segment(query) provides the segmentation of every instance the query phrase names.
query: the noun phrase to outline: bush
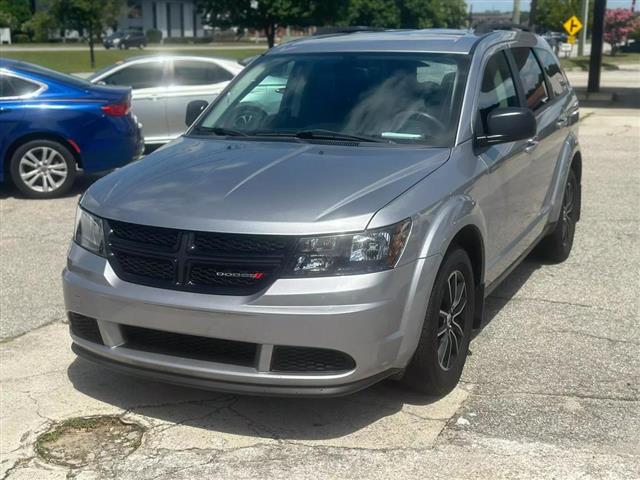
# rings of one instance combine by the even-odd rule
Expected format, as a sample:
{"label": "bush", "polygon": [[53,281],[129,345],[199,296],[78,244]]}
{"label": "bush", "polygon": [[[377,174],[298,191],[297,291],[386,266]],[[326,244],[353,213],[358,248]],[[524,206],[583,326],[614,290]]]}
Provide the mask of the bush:
{"label": "bush", "polygon": [[173,37],[169,38],[166,38],[164,44],[198,44],[209,43],[212,41],[211,37]]}
{"label": "bush", "polygon": [[23,24],[23,28],[30,34],[32,39],[37,42],[43,42],[48,40],[50,31],[56,28],[57,24],[53,18],[46,12],[42,11],[38,11],[28,21]]}
{"label": "bush", "polygon": [[30,42],[30,38],[28,34],[24,33],[18,33],[12,35],[12,42],[15,43],[28,43]]}
{"label": "bush", "polygon": [[147,30],[146,35],[148,43],[160,43],[162,40],[162,31],[161,31],[157,29],[151,29]]}

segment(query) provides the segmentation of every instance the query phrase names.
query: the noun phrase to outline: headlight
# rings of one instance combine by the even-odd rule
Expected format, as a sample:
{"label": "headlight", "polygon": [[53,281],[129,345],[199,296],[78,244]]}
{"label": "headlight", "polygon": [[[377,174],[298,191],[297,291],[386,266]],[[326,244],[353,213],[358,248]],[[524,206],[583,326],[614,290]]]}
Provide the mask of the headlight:
{"label": "headlight", "polygon": [[289,277],[312,276],[332,276],[369,273],[394,268],[403,250],[411,228],[411,220],[408,219],[389,227],[352,234],[300,238],[298,242],[292,263],[284,275]]}
{"label": "headlight", "polygon": [[92,215],[78,206],[76,214],[74,237],[74,241],[79,245],[93,253],[101,256],[105,256],[105,248],[103,224],[101,219]]}

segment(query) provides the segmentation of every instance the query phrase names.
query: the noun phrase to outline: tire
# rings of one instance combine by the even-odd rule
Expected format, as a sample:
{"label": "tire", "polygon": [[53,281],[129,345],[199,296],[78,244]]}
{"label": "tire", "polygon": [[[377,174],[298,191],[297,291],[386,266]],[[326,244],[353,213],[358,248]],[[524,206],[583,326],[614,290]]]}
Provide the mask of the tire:
{"label": "tire", "polygon": [[566,260],[569,256],[572,249],[575,233],[576,224],[580,214],[581,202],[581,192],[580,185],[573,170],[570,170],[564,192],[561,210],[560,217],[552,232],[542,239],[536,249],[536,254],[546,260],[553,263],[560,263]]}
{"label": "tire", "polygon": [[53,198],[58,197],[66,193],[72,185],[76,176],[76,162],[71,152],[64,146],[58,142],[47,140],[34,140],[21,145],[13,154],[10,161],[10,175],[15,186],[25,195],[31,198]]}
{"label": "tire", "polygon": [[[454,247],[445,257],[434,282],[418,346],[409,364],[401,381],[408,387],[428,395],[443,396],[455,388],[461,376],[467,355],[472,332],[475,298],[475,289],[471,262],[466,252],[458,247]],[[450,292],[459,298],[451,306]],[[456,295],[454,287],[456,283],[460,294]]]}

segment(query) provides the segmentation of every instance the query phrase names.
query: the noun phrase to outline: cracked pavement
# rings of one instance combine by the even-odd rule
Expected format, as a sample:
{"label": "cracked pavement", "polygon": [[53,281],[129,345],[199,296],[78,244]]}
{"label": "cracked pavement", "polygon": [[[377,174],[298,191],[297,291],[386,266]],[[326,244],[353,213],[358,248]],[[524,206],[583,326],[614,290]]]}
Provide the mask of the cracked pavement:
{"label": "cracked pavement", "polygon": [[[76,358],[70,351],[59,278],[65,259],[78,195],[92,180],[87,178],[68,198],[41,202],[15,198],[12,191],[2,192],[0,226],[1,283],[0,363],[1,407],[0,432],[0,479],[95,479],[292,478],[297,479],[346,478],[544,478],[617,479],[640,478],[640,446],[639,203],[640,111],[631,109],[582,109],[581,135],[584,157],[582,221],[578,225],[574,250],[568,261],[560,265],[542,265],[529,259],[514,272],[487,302],[488,325],[475,336],[460,387],[443,399],[428,399],[401,389],[390,380],[351,396],[333,399],[278,399],[228,395],[173,386],[125,376]],[[146,428],[141,447],[124,459],[73,469],[48,464],[35,456],[34,441],[54,424],[74,416],[115,415]]]}

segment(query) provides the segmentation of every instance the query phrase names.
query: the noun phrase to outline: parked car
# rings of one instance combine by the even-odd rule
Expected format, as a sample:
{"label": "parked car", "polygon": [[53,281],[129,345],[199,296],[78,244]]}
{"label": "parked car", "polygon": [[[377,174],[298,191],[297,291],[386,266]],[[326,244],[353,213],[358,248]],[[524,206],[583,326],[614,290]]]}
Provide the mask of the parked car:
{"label": "parked car", "polygon": [[109,85],[130,86],[133,90],[132,108],[142,124],[146,145],[166,143],[182,134],[185,129],[185,107],[191,100],[203,100],[210,102],[221,92],[231,79],[241,71],[243,67],[234,61],[222,59],[192,56],[146,56],[125,60],[98,72],[88,78],[92,83]]}
{"label": "parked car", "polygon": [[131,31],[117,31],[103,38],[103,45],[107,50],[111,48],[128,49],[132,47],[142,48],[147,46],[147,38],[143,32],[133,30]]}
{"label": "parked car", "polygon": [[0,172],[0,181],[10,178],[17,188],[27,196],[39,198],[47,198],[62,195],[72,186],[79,168],[88,173],[113,169],[124,165],[139,156],[143,147],[142,136],[135,117],[130,113],[130,89],[95,85],[81,79],[31,64],[7,59],[0,59],[0,156],[4,167]]}
{"label": "parked car", "polygon": [[[310,38],[276,47],[251,64],[200,116],[182,138],[93,184],[80,201],[75,232],[62,282],[75,353],[123,371],[168,381],[225,391],[280,395],[334,395],[352,392],[390,376],[411,387],[429,394],[443,395],[455,387],[463,370],[473,329],[482,326],[485,299],[534,247],[552,263],[569,257],[580,212],[582,159],[577,135],[578,101],[546,41],[528,32],[498,31],[479,36],[461,30],[363,32]],[[263,104],[259,121],[239,122],[244,104],[268,78],[284,78],[277,108]]]}

